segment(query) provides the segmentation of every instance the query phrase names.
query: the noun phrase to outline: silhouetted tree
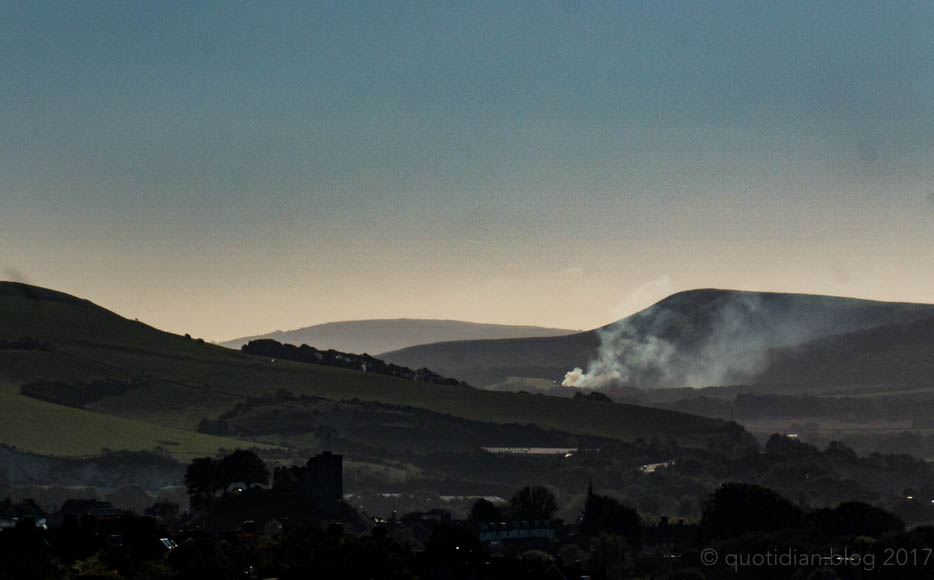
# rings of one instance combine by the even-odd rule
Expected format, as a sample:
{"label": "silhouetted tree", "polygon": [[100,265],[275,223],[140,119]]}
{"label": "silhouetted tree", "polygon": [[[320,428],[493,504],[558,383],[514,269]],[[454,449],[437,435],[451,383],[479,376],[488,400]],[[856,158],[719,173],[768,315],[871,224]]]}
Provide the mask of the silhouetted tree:
{"label": "silhouetted tree", "polygon": [[208,457],[194,458],[187,468],[184,477],[184,483],[193,502],[197,500],[209,501],[213,498],[216,491],[223,488],[220,470],[220,462]]}
{"label": "silhouetted tree", "polygon": [[480,523],[499,522],[503,520],[503,514],[501,508],[488,500],[481,498],[474,502],[469,515],[469,519],[474,522]]}
{"label": "silhouetted tree", "polygon": [[771,455],[794,455],[798,456],[819,455],[819,450],[813,446],[794,438],[779,434],[772,434],[766,443],[765,448],[765,453]]}
{"label": "silhouetted tree", "polygon": [[902,531],[905,527],[904,522],[896,516],[880,508],[860,502],[853,501],[841,503],[837,507],[832,509],[826,508],[817,510],[809,517],[823,532],[835,535],[862,535],[874,537],[878,537],[888,532]]}
{"label": "silhouetted tree", "polygon": [[619,534],[607,533],[601,533],[591,538],[587,545],[588,551],[585,562],[588,570],[596,573],[598,577],[615,580],[630,577],[629,573],[633,566],[633,554],[632,549],[626,538]]}
{"label": "silhouetted tree", "polygon": [[580,528],[581,532],[586,535],[594,535],[602,532],[615,533],[624,536],[632,547],[637,547],[641,545],[641,519],[635,510],[619,503],[615,498],[591,493],[586,500],[583,517]]}
{"label": "silhouetted tree", "polygon": [[171,529],[178,523],[179,519],[180,507],[178,503],[166,500],[162,500],[146,508],[143,514],[155,519]]}
{"label": "silhouetted tree", "polygon": [[728,538],[752,531],[769,531],[799,526],[803,520],[803,512],[789,500],[767,488],[751,484],[735,483],[728,483],[719,487],[704,504],[701,523],[701,529],[706,536],[714,538]]}
{"label": "silhouetted tree", "polygon": [[546,486],[537,486],[527,486],[515,492],[510,500],[509,515],[512,520],[549,520],[557,509],[557,503],[554,495]]}
{"label": "silhouetted tree", "polygon": [[247,450],[237,450],[222,459],[220,463],[220,471],[224,494],[235,483],[243,483],[248,487],[254,484],[267,484],[270,476],[268,469],[265,464],[254,452]]}
{"label": "silhouetted tree", "polygon": [[600,402],[605,402],[612,403],[613,401],[610,397],[603,393],[596,391],[592,391],[586,394],[579,391],[574,393],[574,399],[579,399],[595,401]]}
{"label": "silhouetted tree", "polygon": [[273,488],[280,491],[293,491],[297,490],[305,470],[303,467],[295,466],[288,467],[286,466],[277,466],[273,473]]}
{"label": "silhouetted tree", "polygon": [[830,441],[825,452],[828,455],[837,457],[849,463],[856,463],[860,460],[856,452],[839,441]]}

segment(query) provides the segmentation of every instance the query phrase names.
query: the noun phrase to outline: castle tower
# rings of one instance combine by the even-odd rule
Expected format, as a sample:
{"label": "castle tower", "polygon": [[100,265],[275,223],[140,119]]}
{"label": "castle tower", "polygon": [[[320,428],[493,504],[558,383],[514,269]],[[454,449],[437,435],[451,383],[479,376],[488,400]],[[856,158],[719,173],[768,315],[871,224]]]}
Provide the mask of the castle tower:
{"label": "castle tower", "polygon": [[301,483],[302,494],[314,504],[315,508],[328,515],[339,515],[343,494],[342,467],[342,456],[328,451],[308,459],[304,476]]}

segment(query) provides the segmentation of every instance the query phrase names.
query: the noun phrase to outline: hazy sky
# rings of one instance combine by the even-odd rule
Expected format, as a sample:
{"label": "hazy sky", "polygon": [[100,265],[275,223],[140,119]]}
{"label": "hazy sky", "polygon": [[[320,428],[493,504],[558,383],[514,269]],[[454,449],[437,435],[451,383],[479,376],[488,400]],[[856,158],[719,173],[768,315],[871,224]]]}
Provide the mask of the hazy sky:
{"label": "hazy sky", "polygon": [[167,330],[218,339],[343,319],[419,317],[587,328],[610,322],[675,291],[699,287],[797,291],[934,303],[934,2],[606,2],[529,0],[510,2],[0,2],[0,276],[66,291]]}

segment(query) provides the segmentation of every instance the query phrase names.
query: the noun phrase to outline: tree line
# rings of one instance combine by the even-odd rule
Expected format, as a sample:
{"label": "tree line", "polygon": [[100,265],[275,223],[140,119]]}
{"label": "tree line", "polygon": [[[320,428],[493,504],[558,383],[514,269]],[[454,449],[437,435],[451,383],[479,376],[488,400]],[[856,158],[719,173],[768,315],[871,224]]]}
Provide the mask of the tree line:
{"label": "tree line", "polygon": [[426,368],[413,369],[384,361],[366,354],[354,354],[337,351],[333,349],[320,350],[305,344],[298,346],[280,343],[271,339],[260,339],[251,341],[241,347],[242,352],[249,354],[293,361],[339,367],[375,373],[404,379],[438,384],[467,386],[467,384],[452,378],[446,378]]}

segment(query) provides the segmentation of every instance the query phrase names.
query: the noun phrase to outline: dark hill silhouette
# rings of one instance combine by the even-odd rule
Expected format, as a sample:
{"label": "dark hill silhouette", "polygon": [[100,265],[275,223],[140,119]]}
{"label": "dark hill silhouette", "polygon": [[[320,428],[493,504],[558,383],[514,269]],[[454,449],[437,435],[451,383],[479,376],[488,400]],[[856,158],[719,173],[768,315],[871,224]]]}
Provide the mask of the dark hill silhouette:
{"label": "dark hill silhouette", "polygon": [[[381,355],[388,362],[408,366],[427,366],[437,372],[481,386],[503,382],[510,376],[544,378],[560,383],[575,366],[583,370],[577,386],[598,387],[629,384],[644,387],[778,382],[790,365],[800,365],[806,352],[787,350],[818,339],[888,325],[901,325],[934,316],[934,305],[899,303],[815,295],[703,289],[677,293],[634,315],[595,330],[560,337],[490,341],[463,341],[417,346]],[[867,380],[859,371],[847,370],[853,380]],[[772,364],[772,357],[781,352],[782,367]],[[875,372],[876,378],[886,370],[882,365]],[[916,352],[906,343],[902,352]],[[802,377],[808,375],[804,368],[795,371]],[[846,347],[839,345],[835,347],[841,353]],[[820,360],[809,360],[813,368]]]}
{"label": "dark hill silhouette", "polygon": [[457,340],[520,338],[567,335],[578,331],[534,326],[519,326],[477,323],[452,320],[418,319],[374,319],[325,323],[287,331],[279,331],[221,342],[222,346],[238,349],[253,340],[270,339],[285,343],[304,344],[324,350],[332,349],[344,352],[377,354],[420,344]]}
{"label": "dark hill silhouette", "polygon": [[[85,300],[39,288],[6,283],[0,296],[0,339],[6,347],[0,349],[0,418],[4,443],[30,452],[68,456],[93,455],[103,448],[137,450],[163,447],[174,455],[212,454],[219,448],[233,449],[244,444],[233,437],[212,436],[195,431],[204,417],[216,417],[240,401],[284,389],[296,394],[334,400],[368,401],[412,407],[486,423],[528,423],[576,435],[592,435],[626,440],[671,436],[693,443],[719,437],[732,438],[742,431],[725,422],[658,409],[480,390],[457,384],[438,384],[346,368],[252,355],[159,330],[137,321],[129,320]],[[264,449],[288,440],[289,434],[284,432],[271,443],[251,441],[249,445]]]}
{"label": "dark hill silhouette", "polygon": [[760,375],[760,381],[803,388],[818,387],[832,391],[834,387],[859,386],[911,385],[928,384],[934,381],[934,316],[928,318],[897,324],[890,324],[821,338],[773,353],[768,366]]}
{"label": "dark hill silhouette", "polygon": [[35,300],[34,304],[40,304],[43,302],[57,302],[90,308],[104,310],[89,300],[83,299],[61,292],[17,282],[4,281],[0,281],[0,297],[17,297]]}

